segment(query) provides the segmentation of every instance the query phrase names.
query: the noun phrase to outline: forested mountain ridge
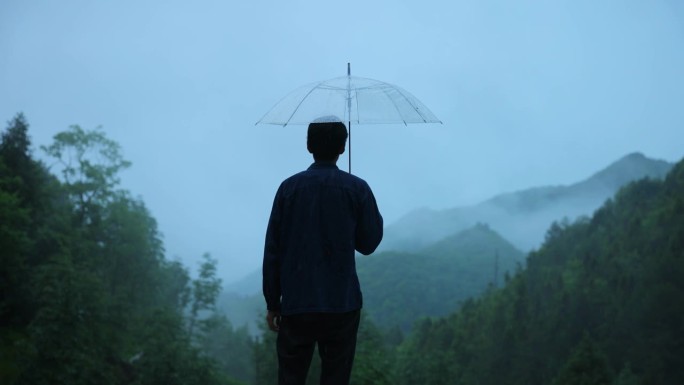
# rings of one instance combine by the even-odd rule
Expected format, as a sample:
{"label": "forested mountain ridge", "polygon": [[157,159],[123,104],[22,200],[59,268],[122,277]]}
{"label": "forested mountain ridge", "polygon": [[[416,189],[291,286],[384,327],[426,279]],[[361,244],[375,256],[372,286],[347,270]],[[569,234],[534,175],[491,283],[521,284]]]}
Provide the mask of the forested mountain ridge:
{"label": "forested mountain ridge", "polygon": [[622,158],[583,181],[567,186],[556,186],[538,187],[516,192],[499,195],[477,205],[443,210],[419,209],[407,214],[396,222],[387,226],[380,250],[416,251],[442,238],[478,223],[486,223],[521,250],[528,251],[540,245],[546,230],[552,222],[566,217],[571,220],[583,215],[589,215],[607,199],[613,196],[621,186],[644,177],[663,178],[673,165],[664,161],[650,159],[639,153],[632,153]]}
{"label": "forested mountain ridge", "polygon": [[477,225],[445,239],[417,253],[382,252],[369,257],[357,257],[357,269],[364,296],[364,307],[371,320],[387,329],[397,327],[405,332],[409,331],[418,318],[448,315],[458,309],[463,302],[472,297],[477,297],[486,291],[489,286],[504,282],[507,273],[511,275],[524,260],[524,254],[485,225]]}
{"label": "forested mountain ridge", "polygon": [[542,248],[529,254],[526,268],[510,280],[505,287],[468,302],[459,311],[443,319],[422,321],[398,350],[399,356],[395,369],[397,382],[401,384],[559,385],[572,384],[684,384],[684,219],[684,161],[679,161],[663,181],[646,179],[630,183],[588,218],[581,219],[571,224],[554,224],[549,230]]}

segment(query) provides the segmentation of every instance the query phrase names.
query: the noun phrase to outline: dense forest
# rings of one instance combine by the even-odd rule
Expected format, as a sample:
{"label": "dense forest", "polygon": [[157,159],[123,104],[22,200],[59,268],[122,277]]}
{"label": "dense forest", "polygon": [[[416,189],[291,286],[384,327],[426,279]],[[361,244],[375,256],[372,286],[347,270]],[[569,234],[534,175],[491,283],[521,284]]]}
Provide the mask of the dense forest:
{"label": "dense forest", "polygon": [[[684,161],[674,167],[664,180],[644,179],[626,186],[590,217],[552,225],[542,246],[525,257],[483,224],[414,254],[384,253],[360,261],[359,270],[367,295],[352,379],[352,384],[635,385],[684,383]],[[166,259],[162,236],[144,203],[119,187],[118,173],[131,165],[121,156],[120,147],[100,130],[84,130],[76,125],[56,135],[52,144],[41,148],[51,166],[39,161],[33,153],[26,118],[20,114],[11,120],[0,141],[0,384],[273,384],[276,378],[275,333],[265,332],[253,337],[244,326],[232,325],[216,305],[222,282],[216,275],[217,259],[206,253],[195,277],[179,261]],[[489,288],[469,284],[470,270],[485,272]],[[488,249],[467,249],[473,237],[487,240]],[[425,284],[429,282],[459,282],[442,290]],[[320,369],[314,359],[309,384],[313,384]],[[445,314],[425,313],[443,302]],[[389,293],[400,291],[406,300],[399,302]],[[412,271],[405,277],[394,274],[398,271]]]}
{"label": "dense forest", "polygon": [[679,161],[663,181],[645,179],[628,185],[589,218],[551,226],[542,247],[528,256],[526,269],[512,278],[504,288],[468,302],[459,311],[446,318],[422,321],[399,350],[397,384],[556,384],[679,384],[684,382],[684,196],[684,161]]}
{"label": "dense forest", "polygon": [[[118,189],[118,173],[131,164],[121,157],[118,144],[108,139],[102,130],[86,131],[76,125],[56,135],[52,144],[42,149],[59,172],[54,176],[48,167],[33,157],[26,118],[19,113],[9,124],[0,145],[0,384],[231,384],[218,362],[204,352],[216,349],[210,335],[222,329],[223,341],[248,341],[223,318],[210,313],[222,284],[216,276],[216,261],[209,255],[205,255],[196,278],[192,279],[187,268],[180,263],[165,258],[161,235],[143,202]],[[233,365],[241,365],[240,360],[234,360]]]}

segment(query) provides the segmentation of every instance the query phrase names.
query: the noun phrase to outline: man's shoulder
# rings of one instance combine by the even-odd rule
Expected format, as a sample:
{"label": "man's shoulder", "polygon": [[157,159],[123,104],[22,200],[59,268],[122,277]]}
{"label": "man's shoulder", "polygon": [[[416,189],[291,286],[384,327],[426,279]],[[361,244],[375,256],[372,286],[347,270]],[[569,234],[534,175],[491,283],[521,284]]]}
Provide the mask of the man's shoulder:
{"label": "man's shoulder", "polygon": [[363,179],[357,176],[344,171],[339,171],[342,175],[341,177],[343,178],[349,183],[353,185],[357,185],[366,188],[368,187],[368,183]]}
{"label": "man's shoulder", "polygon": [[308,170],[304,170],[299,172],[298,172],[288,177],[281,182],[281,185],[285,185],[293,183],[299,180],[306,179]]}
{"label": "man's shoulder", "polygon": [[324,170],[310,168],[292,175],[281,182],[281,188],[292,187],[302,183],[307,184],[308,182],[317,183],[321,182],[338,184],[342,186],[365,189],[370,189],[368,183],[363,179],[357,176],[336,168]]}

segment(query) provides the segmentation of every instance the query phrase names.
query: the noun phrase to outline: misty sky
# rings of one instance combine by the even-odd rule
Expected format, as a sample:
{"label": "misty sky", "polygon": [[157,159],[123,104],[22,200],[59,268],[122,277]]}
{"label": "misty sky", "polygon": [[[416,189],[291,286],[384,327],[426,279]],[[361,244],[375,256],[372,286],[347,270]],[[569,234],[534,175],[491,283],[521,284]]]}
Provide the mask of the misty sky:
{"label": "misty sky", "polygon": [[[652,158],[676,161],[684,157],[684,2],[679,0],[565,1],[520,0],[514,1],[253,1],[0,1],[0,119],[7,122],[19,111],[27,115],[36,156],[45,159],[37,146],[49,144],[55,134],[75,123],[88,130],[101,125],[109,137],[122,144],[124,157],[134,164],[122,174],[123,187],[142,198],[159,223],[169,258],[178,257],[194,269],[202,253],[209,252],[219,260],[219,271],[227,282],[260,267],[265,228],[275,191],[282,179],[309,166],[311,159],[305,148],[305,126],[253,125],[284,95],[305,83],[346,75],[346,62],[352,62],[352,74],[400,85],[425,103],[445,124],[441,125],[374,125],[353,127],[353,172],[370,182],[387,223],[418,207],[447,208],[477,203],[496,194],[540,185],[567,184],[581,180],[628,153],[639,151]],[[346,158],[339,165],[346,170]]]}

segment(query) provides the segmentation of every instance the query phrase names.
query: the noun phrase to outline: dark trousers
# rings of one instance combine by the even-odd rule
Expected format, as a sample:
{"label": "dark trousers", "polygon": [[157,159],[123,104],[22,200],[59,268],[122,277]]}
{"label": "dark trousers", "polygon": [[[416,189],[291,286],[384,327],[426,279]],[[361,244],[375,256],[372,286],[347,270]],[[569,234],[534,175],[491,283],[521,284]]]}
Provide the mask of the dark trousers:
{"label": "dark trousers", "polygon": [[306,313],[287,316],[283,316],[280,322],[280,328],[277,339],[277,348],[279,364],[279,385],[304,385],[311,362],[316,342],[321,360],[321,385],[345,385],[349,383],[354,357],[358,330],[360,319],[360,309],[347,313]]}

